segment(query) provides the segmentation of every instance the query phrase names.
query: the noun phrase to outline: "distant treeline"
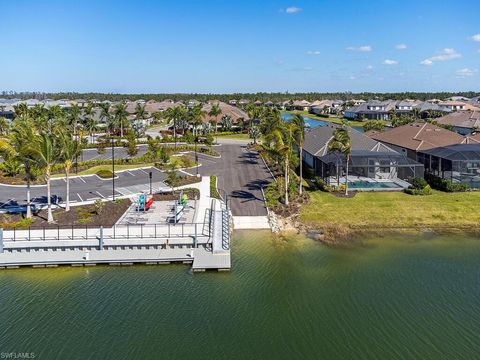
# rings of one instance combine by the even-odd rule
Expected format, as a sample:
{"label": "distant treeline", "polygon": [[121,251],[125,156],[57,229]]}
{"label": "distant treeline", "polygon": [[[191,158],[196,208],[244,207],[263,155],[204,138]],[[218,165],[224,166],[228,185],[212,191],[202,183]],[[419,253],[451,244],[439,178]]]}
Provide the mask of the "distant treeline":
{"label": "distant treeline", "polygon": [[82,93],[68,92],[52,93],[30,92],[20,92],[2,91],[0,97],[5,98],[13,98],[28,99],[32,98],[41,100],[46,99],[55,99],[53,100],[68,99],[73,100],[78,99],[103,101],[104,100],[116,101],[129,100],[151,100],[162,101],[168,99],[176,101],[186,101],[194,99],[203,102],[214,99],[226,102],[233,99],[238,100],[244,99],[252,102],[258,100],[262,102],[272,101],[276,103],[291,100],[302,100],[313,101],[322,99],[341,100],[361,99],[366,100],[373,99],[384,100],[391,99],[395,100],[408,99],[416,99],[421,100],[434,99],[443,99],[455,96],[463,96],[468,98],[479,96],[480,93],[471,91],[463,92],[410,92],[388,93],[360,92],[362,93],[343,92],[333,93],[318,93],[314,92],[304,93],[254,93],[210,94],[187,93],[155,94],[125,94],[103,93]]}

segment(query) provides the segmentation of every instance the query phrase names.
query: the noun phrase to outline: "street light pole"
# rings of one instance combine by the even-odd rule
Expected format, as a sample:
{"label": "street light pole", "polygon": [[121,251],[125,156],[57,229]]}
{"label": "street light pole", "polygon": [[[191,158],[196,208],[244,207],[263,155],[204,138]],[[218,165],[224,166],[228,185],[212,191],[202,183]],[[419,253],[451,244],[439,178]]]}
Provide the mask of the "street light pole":
{"label": "street light pole", "polygon": [[150,191],[150,194],[152,194],[152,171],[150,171],[149,174]]}
{"label": "street light pole", "polygon": [[115,199],[115,162],[114,164],[115,159],[114,146],[114,141],[112,136],[111,138],[112,156],[112,196],[113,202]]}
{"label": "street light pole", "polygon": [[196,175],[198,178],[198,163],[197,146],[197,139],[196,136],[194,140],[195,154],[196,170]]}

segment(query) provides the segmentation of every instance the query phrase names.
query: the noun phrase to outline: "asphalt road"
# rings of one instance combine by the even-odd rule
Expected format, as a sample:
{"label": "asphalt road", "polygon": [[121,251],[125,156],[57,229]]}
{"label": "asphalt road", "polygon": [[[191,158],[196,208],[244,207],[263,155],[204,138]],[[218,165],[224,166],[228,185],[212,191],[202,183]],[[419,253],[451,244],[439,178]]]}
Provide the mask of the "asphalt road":
{"label": "asphalt road", "polygon": [[224,190],[228,195],[233,216],[263,216],[267,215],[263,198],[260,188],[272,181],[271,175],[266,168],[262,160],[256,152],[246,150],[246,142],[231,140],[229,141],[220,139],[223,145],[214,148],[223,156],[219,159],[215,159],[207,156],[199,155],[199,161],[202,165],[198,171],[203,175],[215,175],[218,179],[218,188]]}

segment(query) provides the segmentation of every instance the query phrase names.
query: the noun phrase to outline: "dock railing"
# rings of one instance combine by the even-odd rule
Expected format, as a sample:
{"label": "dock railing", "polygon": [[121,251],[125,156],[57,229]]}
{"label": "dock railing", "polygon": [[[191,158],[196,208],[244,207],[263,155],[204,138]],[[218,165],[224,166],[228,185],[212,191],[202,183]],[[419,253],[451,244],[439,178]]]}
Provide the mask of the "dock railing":
{"label": "dock railing", "polygon": [[211,221],[206,227],[204,223],[157,224],[128,224],[116,225],[109,227],[82,225],[47,227],[32,227],[19,229],[15,228],[2,230],[3,236],[3,242],[36,241],[75,240],[80,240],[97,239],[101,234],[104,239],[113,239],[118,240],[125,239],[184,238],[211,237]]}

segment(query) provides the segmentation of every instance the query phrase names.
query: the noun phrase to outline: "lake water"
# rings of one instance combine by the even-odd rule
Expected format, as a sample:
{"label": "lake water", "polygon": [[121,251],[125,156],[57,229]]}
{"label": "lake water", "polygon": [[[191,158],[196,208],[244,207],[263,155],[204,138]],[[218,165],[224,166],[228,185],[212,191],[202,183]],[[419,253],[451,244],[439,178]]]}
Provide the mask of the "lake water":
{"label": "lake water", "polygon": [[38,269],[0,271],[0,352],[33,352],[36,359],[372,359],[478,359],[480,352],[480,239],[461,237],[431,237],[372,239],[350,249],[332,249],[305,238],[274,239],[268,232],[239,232],[234,237],[232,273],[189,274],[188,265]]}
{"label": "lake water", "polygon": [[[324,121],[317,117],[313,117],[315,116],[313,114],[312,117],[307,117],[305,116],[303,117],[306,124],[308,124],[308,127],[313,128],[319,126],[325,126],[329,124],[331,124],[331,122]],[[290,113],[282,112],[282,118],[286,121],[290,119],[293,115]],[[364,131],[362,126],[355,126],[351,128],[353,128],[357,130],[357,131],[364,132]]]}

